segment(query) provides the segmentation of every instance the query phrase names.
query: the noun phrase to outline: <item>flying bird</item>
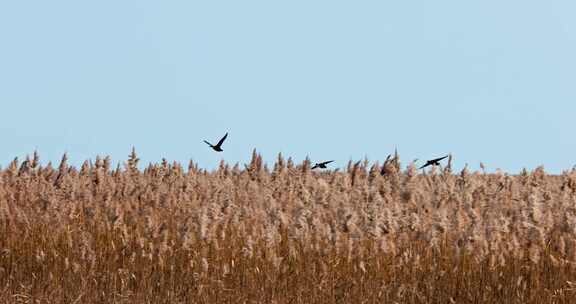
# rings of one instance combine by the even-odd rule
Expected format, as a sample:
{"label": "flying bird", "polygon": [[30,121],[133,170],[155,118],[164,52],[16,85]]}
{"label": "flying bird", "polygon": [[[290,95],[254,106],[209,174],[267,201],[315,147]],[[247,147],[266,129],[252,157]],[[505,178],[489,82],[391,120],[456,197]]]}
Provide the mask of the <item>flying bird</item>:
{"label": "flying bird", "polygon": [[430,160],[429,160],[421,167],[418,169],[422,169],[426,167],[431,165],[438,166],[441,164],[438,162],[448,157],[448,155],[443,157]]}
{"label": "flying bird", "polygon": [[333,160],[329,161],[327,161],[319,163],[317,163],[310,169],[322,168],[320,169],[325,169],[327,168],[326,165],[335,161]]}
{"label": "flying bird", "polygon": [[221,152],[223,151],[222,146],[223,143],[226,139],[228,135],[228,133],[226,133],[220,140],[216,145],[212,145],[212,144],[205,140],[203,141],[207,144],[214,150],[217,152]]}

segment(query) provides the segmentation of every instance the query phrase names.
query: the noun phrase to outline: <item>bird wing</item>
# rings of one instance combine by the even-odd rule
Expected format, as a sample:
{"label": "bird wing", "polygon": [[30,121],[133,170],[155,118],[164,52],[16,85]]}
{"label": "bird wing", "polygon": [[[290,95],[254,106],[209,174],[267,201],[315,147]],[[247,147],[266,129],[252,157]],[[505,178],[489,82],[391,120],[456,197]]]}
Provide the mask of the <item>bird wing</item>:
{"label": "bird wing", "polygon": [[419,169],[422,169],[430,165],[430,164],[428,161],[427,163],[420,167]]}
{"label": "bird wing", "polygon": [[213,145],[207,141],[205,140],[203,141],[211,147],[213,147]]}
{"label": "bird wing", "polygon": [[228,136],[228,134],[227,132],[221,140],[220,138],[220,140],[217,145],[217,146],[221,146]]}
{"label": "bird wing", "polygon": [[334,162],[334,160],[329,160],[331,161],[326,161],[319,164],[323,165],[326,165],[330,163]]}
{"label": "bird wing", "polygon": [[430,161],[432,162],[437,162],[444,159],[448,157],[448,155],[440,158],[437,158],[433,160]]}
{"label": "bird wing", "polygon": [[315,169],[319,167],[319,164],[315,164],[312,168],[311,166],[311,169]]}

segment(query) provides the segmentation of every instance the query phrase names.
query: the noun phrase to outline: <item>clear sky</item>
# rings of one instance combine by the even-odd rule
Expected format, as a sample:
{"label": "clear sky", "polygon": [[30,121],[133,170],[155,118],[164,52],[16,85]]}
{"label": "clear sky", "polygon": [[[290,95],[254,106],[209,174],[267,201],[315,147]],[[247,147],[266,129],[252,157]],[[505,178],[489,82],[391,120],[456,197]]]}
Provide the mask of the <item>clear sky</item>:
{"label": "clear sky", "polygon": [[[477,1],[171,1],[4,1],[0,2],[0,163],[4,168],[11,159],[38,150],[44,162],[58,160],[65,151],[75,163],[101,155],[111,155],[114,160],[125,160],[133,145],[144,162],[157,162],[164,158],[186,162],[192,158],[204,167],[213,168],[222,157],[231,162],[246,162],[255,147],[271,163],[279,152],[299,160],[309,155],[312,160],[336,159],[336,166],[343,166],[351,159],[382,160],[397,148],[405,164],[415,158],[424,159],[452,153],[459,168],[467,162],[474,170],[482,160],[489,169],[501,168],[511,172],[543,165],[553,173],[576,165],[576,30],[576,1],[487,0]],[[225,132],[231,132],[222,154],[213,153],[201,140],[217,141]]]}

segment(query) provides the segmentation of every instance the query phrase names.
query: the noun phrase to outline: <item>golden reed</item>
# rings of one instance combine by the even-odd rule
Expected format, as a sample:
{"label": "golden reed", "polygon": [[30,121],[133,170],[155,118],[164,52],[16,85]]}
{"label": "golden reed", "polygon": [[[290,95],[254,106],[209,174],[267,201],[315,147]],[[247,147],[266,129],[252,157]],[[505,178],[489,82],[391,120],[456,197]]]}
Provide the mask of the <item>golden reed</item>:
{"label": "golden reed", "polygon": [[381,165],[364,162],[351,163],[342,171],[312,172],[309,159],[298,165],[280,155],[271,170],[264,164],[261,156],[254,151],[251,164],[230,166],[222,162],[217,170],[209,172],[192,163],[185,170],[180,164],[163,161],[141,170],[134,150],[124,165],[113,169],[109,158],[86,162],[78,169],[68,165],[66,155],[57,168],[41,165],[37,154],[21,163],[16,160],[0,172],[0,303],[574,303],[576,296],[576,171],[567,171],[560,175],[547,175],[542,168],[516,175],[467,172],[453,173],[450,165],[440,170],[433,169],[423,174],[412,164],[402,171],[398,155]]}

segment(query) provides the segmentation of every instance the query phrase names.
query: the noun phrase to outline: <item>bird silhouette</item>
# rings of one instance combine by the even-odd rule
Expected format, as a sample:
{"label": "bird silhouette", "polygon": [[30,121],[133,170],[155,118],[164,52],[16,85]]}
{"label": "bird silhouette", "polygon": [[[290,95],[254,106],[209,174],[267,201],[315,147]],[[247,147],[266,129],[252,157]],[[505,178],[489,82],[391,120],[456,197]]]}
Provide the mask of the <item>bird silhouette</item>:
{"label": "bird silhouette", "polygon": [[327,168],[326,165],[335,161],[333,160],[329,161],[327,161],[319,163],[317,163],[310,169],[322,168],[320,169],[325,169]]}
{"label": "bird silhouette", "polygon": [[223,143],[226,139],[228,135],[228,133],[226,133],[220,140],[216,145],[212,145],[212,144],[205,140],[203,141],[207,144],[214,150],[217,152],[221,152],[223,151],[222,146]]}
{"label": "bird silhouette", "polygon": [[422,169],[428,166],[432,165],[437,166],[441,164],[438,162],[448,157],[448,155],[443,157],[430,160],[429,160],[421,167],[418,169]]}

